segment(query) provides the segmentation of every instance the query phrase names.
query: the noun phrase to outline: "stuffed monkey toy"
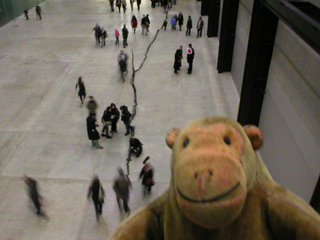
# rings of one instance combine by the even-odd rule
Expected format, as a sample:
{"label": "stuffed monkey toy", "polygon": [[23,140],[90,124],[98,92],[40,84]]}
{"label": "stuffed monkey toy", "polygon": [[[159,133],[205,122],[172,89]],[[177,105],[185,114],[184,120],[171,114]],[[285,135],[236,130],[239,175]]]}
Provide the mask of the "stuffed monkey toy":
{"label": "stuffed monkey toy", "polygon": [[256,126],[247,126],[243,127],[235,121],[221,117],[206,117],[192,122],[184,129],[173,128],[167,135],[165,143],[172,149],[171,170],[171,180],[169,188],[160,196],[137,211],[122,223],[109,239],[114,240],[230,240],[238,239],[247,240],[320,240],[320,219],[319,214],[299,197],[281,186],[273,180],[264,164],[259,158],[255,151],[261,147],[263,140],[261,131]]}

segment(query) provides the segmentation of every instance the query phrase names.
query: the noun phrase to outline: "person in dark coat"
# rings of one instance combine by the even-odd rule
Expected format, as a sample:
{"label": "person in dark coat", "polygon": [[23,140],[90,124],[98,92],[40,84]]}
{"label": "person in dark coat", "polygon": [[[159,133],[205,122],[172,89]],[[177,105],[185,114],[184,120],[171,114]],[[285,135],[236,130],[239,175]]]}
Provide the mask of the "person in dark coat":
{"label": "person in dark coat", "polygon": [[[102,131],[101,136],[106,136],[106,138],[112,138],[109,134],[109,126],[111,126],[111,107],[107,107],[103,114],[102,118],[101,120],[103,124],[103,128]],[[103,133],[106,132],[105,134]]]}
{"label": "person in dark coat", "polygon": [[46,217],[46,216],[42,210],[41,207],[41,202],[40,202],[42,198],[40,194],[38,193],[38,189],[37,185],[38,185],[36,180],[26,175],[24,177],[24,181],[27,186],[27,189],[29,197],[33,204],[36,210],[36,214],[39,216],[41,216]]}
{"label": "person in dark coat", "polygon": [[140,10],[141,0],[137,0],[137,2],[138,12]]}
{"label": "person in dark coat", "polygon": [[128,176],[124,174],[124,172],[122,168],[118,168],[118,172],[119,174],[115,180],[113,186],[113,188],[116,194],[117,201],[120,211],[122,210],[120,202],[121,199],[123,203],[123,207],[126,213],[130,213],[130,208],[128,207],[129,195],[129,188],[132,187],[131,181],[130,180]]}
{"label": "person in dark coat", "polygon": [[124,26],[122,29],[123,42],[123,46],[124,48],[129,45],[127,43],[128,33],[129,33],[127,28],[126,27],[125,23]]}
{"label": "person in dark coat", "polygon": [[104,45],[105,47],[105,40],[107,37],[107,33],[105,29],[103,27],[101,30],[101,37],[100,35],[101,41],[101,49]]}
{"label": "person in dark coat", "polygon": [[97,175],[95,175],[92,181],[88,191],[87,198],[89,199],[91,195],[95,207],[96,217],[98,221],[100,216],[102,215],[102,208],[103,206],[105,193],[101,183]]}
{"label": "person in dark coat", "polygon": [[180,12],[177,19],[179,27],[180,32],[181,30],[181,28],[183,24],[184,20],[184,18],[182,12]]}
{"label": "person in dark coat", "polygon": [[78,82],[77,82],[75,87],[76,89],[79,88],[78,93],[79,98],[80,96],[81,104],[85,103],[84,102],[84,100],[86,96],[86,92],[84,82],[83,83],[82,78],[81,75],[78,79]]}
{"label": "person in dark coat", "polygon": [[94,26],[93,31],[95,31],[95,35],[96,45],[99,45],[100,43],[101,32],[101,28],[98,23],[97,23],[95,27]]}
{"label": "person in dark coat", "polygon": [[41,16],[42,10],[40,6],[38,5],[36,5],[35,11],[36,9],[37,19],[38,17],[40,21],[42,19]]}
{"label": "person in dark coat", "polygon": [[189,65],[188,70],[188,72],[186,73],[190,74],[192,73],[193,65],[193,61],[195,54],[194,50],[192,46],[192,44],[188,44],[187,53],[187,61]]}
{"label": "person in dark coat", "polygon": [[125,136],[129,135],[131,130],[133,133],[134,131],[134,127],[130,125],[131,120],[131,116],[132,116],[130,112],[128,110],[127,106],[124,105],[120,107],[120,110],[122,114],[121,116],[121,120],[124,122],[126,129],[126,131]]}
{"label": "person in dark coat", "polygon": [[114,13],[114,0],[109,0],[112,13],[113,11]]}
{"label": "person in dark coat", "polygon": [[183,47],[181,45],[178,50],[177,48],[175,55],[175,59],[173,69],[174,67],[174,73],[179,73],[176,71],[180,70],[180,68],[182,65],[181,61],[182,62],[183,55],[182,57],[183,52],[182,51]]}
{"label": "person in dark coat", "polygon": [[130,138],[130,147],[129,152],[130,150],[130,157],[132,152],[133,153],[137,155],[135,156],[138,157],[141,155],[143,149],[142,146],[143,145],[140,141],[139,139],[135,138]]}
{"label": "person in dark coat", "polygon": [[117,123],[120,117],[120,113],[115,104],[113,103],[112,102],[110,106],[111,108],[111,131],[109,132],[116,132],[117,134]]}
{"label": "person in dark coat", "polygon": [[96,116],[96,114],[94,113],[90,113],[86,120],[87,124],[87,132],[89,140],[93,141],[92,142],[92,146],[98,148],[98,149],[102,149],[103,147],[100,146],[99,143],[100,136],[98,130],[97,132],[96,127],[99,127],[97,123]]}
{"label": "person in dark coat", "polygon": [[186,26],[187,28],[186,35],[190,35],[191,33],[192,25],[192,21],[191,16],[188,16],[188,20]]}
{"label": "person in dark coat", "polygon": [[28,20],[29,20],[28,14],[29,12],[27,8],[24,9],[24,13],[27,21]]}
{"label": "person in dark coat", "polygon": [[154,171],[150,163],[148,162],[146,162],[140,173],[139,178],[140,180],[142,177],[142,184],[144,188],[143,187],[144,195],[146,192],[150,193],[151,191],[152,186],[155,184],[154,181],[153,177],[154,175]]}
{"label": "person in dark coat", "polygon": [[116,7],[118,8],[119,12],[120,13],[122,2],[122,0],[116,0]]}

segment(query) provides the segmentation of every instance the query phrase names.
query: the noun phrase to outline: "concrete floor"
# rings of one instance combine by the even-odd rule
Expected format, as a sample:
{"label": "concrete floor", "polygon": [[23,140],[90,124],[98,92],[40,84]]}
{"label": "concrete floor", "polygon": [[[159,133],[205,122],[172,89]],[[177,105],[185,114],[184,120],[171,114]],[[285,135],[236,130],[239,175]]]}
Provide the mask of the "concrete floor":
{"label": "concrete floor", "polygon": [[[139,67],[149,44],[162,24],[165,15],[160,7],[152,9],[149,1],[144,0],[140,11],[128,9],[126,13],[111,12],[108,1],[94,0],[48,0],[40,5],[43,10],[43,20],[36,20],[34,9],[29,12],[30,21],[26,21],[22,15],[18,19],[18,27],[12,22],[0,28],[0,105],[1,109],[0,124],[0,239],[48,240],[53,239],[106,239],[126,216],[120,214],[112,188],[117,166],[122,166],[125,170],[129,137],[124,137],[125,127],[121,121],[118,125],[118,133],[111,139],[100,139],[103,150],[93,149],[87,137],[86,128],[87,108],[80,106],[80,101],[74,88],[78,77],[82,75],[87,91],[87,96],[94,95],[99,104],[98,117],[99,121],[104,109],[113,101],[118,107],[124,104],[131,110],[133,105],[133,90],[129,82],[132,71],[131,64],[133,50],[135,68]],[[130,204],[132,212],[159,195],[166,189],[170,180],[170,150],[165,143],[166,132],[173,127],[182,127],[195,118],[211,115],[221,115],[236,118],[239,98],[230,75],[226,73],[218,75],[216,69],[218,42],[216,38],[206,38],[207,17],[204,17],[205,23],[204,36],[197,39],[195,27],[200,11],[200,2],[193,0],[179,0],[169,13],[169,17],[182,11],[186,21],[188,15],[192,16],[194,26],[191,36],[185,36],[185,24],[182,31],[172,31],[169,24],[167,31],[161,31],[149,51],[147,60],[135,77],[138,99],[137,114],[132,123],[136,128],[136,135],[144,144],[144,151],[139,159],[133,158],[130,164],[130,177],[133,183]],[[129,72],[125,83],[121,83],[116,58],[122,47],[114,44],[114,29],[121,29],[123,24],[130,26],[130,20],[134,13],[140,22],[142,14],[149,14],[151,22],[149,36],[142,36],[140,25],[135,35],[129,26],[128,47],[125,51],[129,54]],[[23,174],[27,174],[38,180],[40,192],[45,198],[45,211],[51,219],[43,223],[28,207],[28,200],[22,178]],[[93,204],[86,199],[87,189],[94,173],[98,174],[106,191],[106,199],[101,223],[96,223]],[[143,197],[138,176],[142,165],[142,161],[148,154],[154,167],[156,184],[150,196]],[[109,34],[105,49],[95,46],[93,27],[97,23],[106,28]],[[188,43],[192,43],[195,49],[194,70],[191,76],[186,73],[186,49]],[[173,73],[174,52],[182,44],[184,51],[183,67],[177,76]]]}

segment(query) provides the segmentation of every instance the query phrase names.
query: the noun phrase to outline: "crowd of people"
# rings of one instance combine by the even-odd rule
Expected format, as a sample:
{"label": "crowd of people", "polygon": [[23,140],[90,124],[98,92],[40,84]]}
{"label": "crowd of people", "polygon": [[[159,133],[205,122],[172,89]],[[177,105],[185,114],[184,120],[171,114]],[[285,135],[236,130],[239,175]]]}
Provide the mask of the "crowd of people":
{"label": "crowd of people", "polygon": [[[88,110],[88,115],[86,121],[88,139],[92,142],[92,148],[103,149],[99,142],[100,137],[105,137],[111,140],[114,134],[118,133],[117,124],[120,119],[124,123],[125,129],[125,136],[131,135],[129,142],[128,158],[127,161],[131,161],[131,156],[134,155],[138,158],[142,154],[143,148],[143,144],[138,138],[134,138],[135,127],[131,125],[132,115],[126,105],[123,105],[118,109],[115,103],[111,103],[103,112],[101,119],[101,135],[98,129],[100,127],[97,118],[97,110],[99,106],[97,102],[93,96],[89,96],[86,106]],[[130,214],[130,209],[128,205],[130,188],[132,188],[132,184],[127,174],[119,167],[117,170],[117,176],[114,181],[113,186],[117,201],[120,211],[125,210],[123,211]],[[99,177],[95,174],[89,187],[87,197],[91,198],[94,204],[97,221],[101,215],[104,201],[105,192]],[[48,219],[42,209],[43,196],[39,195],[37,181],[26,175],[24,180],[28,190],[28,194],[33,204],[36,214]],[[148,156],[143,162],[144,165],[138,177],[142,182],[143,190],[143,194],[150,193],[153,185],[155,184],[154,177],[154,170],[152,166],[148,161]],[[96,45],[102,47],[106,46],[107,30],[103,28],[97,23],[93,29],[96,43]],[[123,76],[127,73],[127,62],[128,56],[122,49],[117,57],[121,74],[122,82],[125,81]],[[82,106],[86,98],[86,91],[85,84],[82,77],[80,76],[75,86]],[[174,58],[174,73],[178,73],[182,66],[183,52],[183,46],[180,46],[176,51]],[[173,15],[170,22],[172,30],[176,30],[178,25],[181,32],[184,24],[184,17],[181,11],[178,15]],[[154,8],[157,4],[164,8],[165,13],[177,2],[173,0],[152,0],[150,5]],[[122,8],[125,14],[127,7],[127,0],[109,0],[112,13],[117,7],[120,14]],[[188,74],[192,74],[193,61],[195,54],[192,44],[188,44],[187,50]],[[150,29],[150,22],[149,13],[142,17],[140,24],[142,30],[141,34],[147,36]],[[128,46],[127,38],[128,40],[129,31],[124,23],[121,30],[123,41],[123,49]],[[130,22],[134,35],[139,25],[138,20],[134,14]],[[197,23],[197,37],[201,37],[204,24],[201,16]],[[191,35],[192,23],[191,16],[188,16],[186,24],[186,36]],[[140,10],[141,0],[128,0],[132,11],[136,2],[138,10]],[[120,31],[115,28],[115,45],[119,44]],[[41,21],[41,8],[37,5],[36,10],[37,16]],[[161,29],[167,30],[167,18],[163,23]],[[28,15],[29,11],[25,9],[24,13],[27,20],[29,19]]]}

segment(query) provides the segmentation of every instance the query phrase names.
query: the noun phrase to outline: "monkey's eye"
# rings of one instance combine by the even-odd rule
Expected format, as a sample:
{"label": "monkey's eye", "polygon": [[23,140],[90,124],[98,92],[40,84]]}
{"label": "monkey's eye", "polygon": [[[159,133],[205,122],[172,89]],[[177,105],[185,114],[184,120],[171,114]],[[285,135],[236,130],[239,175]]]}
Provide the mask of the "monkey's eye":
{"label": "monkey's eye", "polygon": [[231,141],[230,138],[226,136],[225,138],[224,136],[224,141],[227,145],[231,145]]}
{"label": "monkey's eye", "polygon": [[187,147],[189,143],[189,139],[187,138],[186,138],[183,143],[183,146],[186,147]]}

